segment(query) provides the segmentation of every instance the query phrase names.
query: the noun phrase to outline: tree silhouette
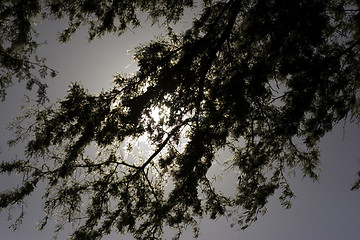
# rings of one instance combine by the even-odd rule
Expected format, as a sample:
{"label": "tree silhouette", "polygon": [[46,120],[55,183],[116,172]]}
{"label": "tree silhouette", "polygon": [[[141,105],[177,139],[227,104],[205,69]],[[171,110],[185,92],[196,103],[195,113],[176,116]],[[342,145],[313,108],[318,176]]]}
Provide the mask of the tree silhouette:
{"label": "tree silhouette", "polygon": [[[12,125],[18,136],[10,144],[26,139],[26,159],[3,162],[0,166],[0,172],[19,172],[25,174],[23,186],[0,194],[0,207],[4,209],[18,203],[22,204],[40,182],[45,182],[44,208],[45,216],[40,225],[41,230],[49,218],[58,212],[63,218],[58,230],[69,221],[76,226],[72,239],[99,239],[116,229],[120,233],[130,232],[136,239],[161,239],[165,225],[177,231],[175,238],[179,237],[185,226],[192,225],[197,236],[197,218],[207,215],[212,219],[234,212],[238,214],[237,221],[243,229],[250,225],[265,208],[268,197],[281,190],[280,201],[285,208],[290,207],[293,194],[286,178],[287,171],[301,171],[303,175],[316,180],[319,160],[318,141],[334,124],[347,117],[359,121],[360,45],[360,17],[358,1],[322,0],[277,1],[247,0],[209,1],[203,0],[200,16],[193,21],[192,27],[183,33],[176,33],[168,26],[167,36],[137,47],[135,56],[140,70],[133,76],[116,75],[114,79],[115,87],[96,95],[89,94],[78,82],[71,86],[65,99],[49,107],[37,105]],[[146,11],[155,22],[165,18],[164,24],[179,21],[185,7],[194,7],[193,1],[62,1],[51,0],[40,3],[36,1],[19,1],[38,5],[25,16],[27,20],[41,13],[42,4],[48,7],[43,17],[69,18],[69,26],[60,36],[60,41],[66,41],[82,25],[88,25],[90,40],[112,31],[121,34],[129,26],[139,26],[137,11]],[[216,152],[227,147],[233,151],[231,167],[239,172],[236,197],[225,196],[215,187],[207,174],[216,159]],[[128,144],[127,151],[131,153],[135,140],[145,136],[153,149],[147,159],[135,159],[121,153],[124,143]],[[96,157],[86,153],[89,146],[95,146],[101,151]],[[27,117],[34,117],[36,122],[25,128],[22,122]],[[20,53],[31,43],[26,37],[21,43]],[[153,113],[156,108],[163,114],[156,119]],[[29,35],[29,30],[9,22],[10,26],[17,26]],[[351,189],[359,189],[359,179]],[[13,19],[23,16],[7,14]],[[1,9],[3,15],[10,3]]]}

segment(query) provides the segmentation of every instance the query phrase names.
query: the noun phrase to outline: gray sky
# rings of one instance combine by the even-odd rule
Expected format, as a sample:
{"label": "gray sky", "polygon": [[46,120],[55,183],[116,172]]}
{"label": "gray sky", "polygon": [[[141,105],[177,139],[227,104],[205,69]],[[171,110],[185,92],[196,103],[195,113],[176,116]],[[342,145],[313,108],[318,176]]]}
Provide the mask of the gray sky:
{"label": "gray sky", "polygon": [[[272,240],[287,239],[298,240],[325,239],[329,240],[348,239],[354,239],[360,235],[360,191],[351,192],[350,188],[356,173],[360,168],[360,128],[354,124],[342,122],[334,128],[332,132],[326,135],[321,142],[321,165],[322,171],[320,181],[314,183],[306,179],[302,179],[300,174],[291,180],[293,189],[297,196],[291,209],[285,210],[281,207],[276,195],[271,199],[268,205],[268,213],[263,216],[259,216],[258,221],[244,231],[238,231],[234,228],[229,227],[231,221],[221,218],[214,222],[207,219],[201,220],[199,239],[256,240],[263,239]],[[44,23],[39,28],[41,39],[49,41],[47,45],[38,51],[39,56],[46,56],[48,65],[59,71],[59,75],[54,79],[47,80],[48,87],[48,94],[53,102],[66,95],[66,90],[71,82],[81,81],[90,93],[96,93],[111,86],[112,75],[118,72],[126,72],[130,73],[136,71],[136,67],[127,51],[159,34],[159,30],[146,24],[142,29],[138,29],[134,33],[130,31],[120,37],[108,36],[95,40],[89,44],[84,34],[87,31],[81,30],[68,44],[59,44],[54,41],[58,30],[62,28],[62,23]],[[35,221],[41,218],[41,192],[37,191],[30,199],[29,206],[23,225],[18,231],[12,232],[8,227],[7,216],[5,212],[0,214],[0,240],[28,240],[51,239],[53,228],[50,224],[43,232],[39,233],[35,230]],[[17,84],[9,89],[6,102],[0,102],[0,144],[2,151],[0,155],[0,160],[7,160],[17,155],[21,157],[23,150],[21,144],[17,148],[9,149],[5,142],[11,138],[11,132],[6,130],[7,123],[20,112],[18,107],[25,94],[35,95],[24,90],[24,84]],[[16,183],[16,177],[0,176],[1,190]],[[233,183],[225,179],[222,184],[224,191],[233,189]],[[190,228],[181,239],[192,239],[192,233]],[[58,239],[66,239],[65,234],[60,234]],[[104,239],[114,239],[112,236]],[[125,237],[119,239],[133,239]]]}

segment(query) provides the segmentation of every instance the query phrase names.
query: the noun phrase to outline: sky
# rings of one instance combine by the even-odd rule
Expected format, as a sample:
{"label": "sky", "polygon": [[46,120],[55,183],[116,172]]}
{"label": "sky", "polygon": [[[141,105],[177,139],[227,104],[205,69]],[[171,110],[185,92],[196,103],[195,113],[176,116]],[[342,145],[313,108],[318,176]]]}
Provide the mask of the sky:
{"label": "sky", "polygon": [[[348,121],[341,122],[320,141],[321,157],[321,176],[319,182],[313,182],[307,179],[303,179],[300,174],[290,179],[291,185],[297,197],[293,201],[293,206],[288,211],[282,208],[275,194],[268,203],[268,212],[244,231],[229,227],[231,221],[224,218],[220,218],[214,221],[205,218],[201,220],[199,239],[256,240],[262,239],[271,240],[287,239],[298,240],[325,239],[329,240],[348,239],[357,239],[360,234],[360,191],[350,191],[355,175],[360,168],[360,127]],[[107,35],[90,43],[86,41],[86,29],[81,29],[68,44],[60,44],[55,41],[58,31],[64,28],[64,22],[46,22],[38,27],[40,34],[40,41],[47,40],[48,44],[37,51],[39,56],[47,56],[47,64],[60,72],[55,79],[47,79],[46,82],[49,86],[47,93],[52,102],[64,97],[70,83],[80,81],[92,93],[97,93],[111,86],[112,76],[119,72],[131,73],[136,71],[136,64],[128,52],[138,45],[151,39],[160,32],[157,26],[151,26],[149,22],[145,22],[142,28],[134,31],[129,31],[119,37]],[[0,240],[42,240],[51,239],[53,232],[52,222],[42,233],[35,230],[36,221],[42,217],[41,200],[42,192],[37,190],[29,200],[29,206],[22,226],[15,232],[8,228],[7,213],[0,213]],[[18,83],[8,89],[8,95],[5,102],[0,102],[0,160],[7,160],[23,154],[23,144],[11,149],[7,146],[6,141],[11,138],[11,132],[5,129],[10,120],[19,114],[19,107],[25,94],[35,97],[36,90],[32,92],[25,91],[24,83]],[[17,183],[18,177],[10,177],[6,175],[0,177],[0,191]],[[228,179],[224,179],[220,186],[223,191],[234,191],[234,184]],[[193,235],[190,228],[184,234],[181,239],[192,239]],[[66,232],[59,234],[59,239],[66,239]],[[117,239],[132,239],[129,235]],[[115,239],[113,235],[103,239]],[[170,239],[169,235],[165,235],[163,239]],[[189,22],[181,23],[186,26]]]}

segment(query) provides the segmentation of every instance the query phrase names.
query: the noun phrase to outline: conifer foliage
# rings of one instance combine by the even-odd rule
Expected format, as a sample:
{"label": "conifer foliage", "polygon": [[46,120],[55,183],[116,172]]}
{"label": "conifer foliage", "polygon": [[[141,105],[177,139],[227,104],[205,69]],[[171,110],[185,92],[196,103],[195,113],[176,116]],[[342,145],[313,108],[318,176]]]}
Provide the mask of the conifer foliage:
{"label": "conifer foliage", "polygon": [[[132,76],[117,75],[114,79],[114,87],[99,94],[89,94],[78,82],[71,86],[65,99],[51,106],[38,105],[12,124],[17,136],[10,144],[26,140],[26,159],[1,162],[0,173],[24,173],[23,186],[0,194],[0,208],[5,209],[17,204],[24,204],[28,196],[40,185],[45,186],[44,203],[44,218],[39,224],[41,230],[55,213],[60,216],[58,230],[68,223],[76,226],[71,239],[98,239],[113,232],[130,233],[137,239],[161,239],[165,228],[170,227],[176,231],[174,238],[178,238],[186,226],[193,226],[195,237],[198,233],[197,220],[205,215],[213,219],[232,213],[240,227],[245,228],[265,210],[268,198],[278,190],[283,207],[288,208],[294,195],[287,181],[288,171],[296,171],[314,180],[318,178],[319,151],[317,145],[320,138],[338,122],[346,117],[359,121],[360,51],[360,21],[359,2],[350,0],[227,0],[194,2],[190,0],[130,0],[126,1],[66,0],[21,0],[17,1],[2,1],[1,13],[2,43],[0,51],[2,71],[22,73],[38,63],[31,63],[23,57],[35,50],[36,45],[31,38],[31,21],[37,17],[48,18],[69,18],[68,26],[59,37],[59,41],[67,41],[82,24],[89,28],[89,40],[110,33],[123,33],[128,26],[139,27],[138,13],[147,14],[156,22],[161,21],[168,27],[167,36],[137,47],[135,57],[140,69]],[[238,172],[235,196],[227,196],[214,187],[208,172],[216,160],[217,152],[224,148],[232,150],[231,170]],[[168,24],[179,21],[185,8],[199,6],[202,11],[184,33],[175,33]],[[151,152],[144,157],[135,148],[135,142],[144,137],[151,146]],[[1,87],[4,93],[11,79],[2,74]],[[26,116],[35,119],[32,125],[24,127]],[[88,153],[91,147],[99,148],[98,155]],[[353,190],[359,189],[359,181],[353,185]],[[7,30],[7,25],[19,31]],[[154,118],[155,110],[162,113]],[[7,39],[12,45],[6,49]],[[127,144],[127,155],[122,151]],[[43,71],[50,70],[43,66]]]}

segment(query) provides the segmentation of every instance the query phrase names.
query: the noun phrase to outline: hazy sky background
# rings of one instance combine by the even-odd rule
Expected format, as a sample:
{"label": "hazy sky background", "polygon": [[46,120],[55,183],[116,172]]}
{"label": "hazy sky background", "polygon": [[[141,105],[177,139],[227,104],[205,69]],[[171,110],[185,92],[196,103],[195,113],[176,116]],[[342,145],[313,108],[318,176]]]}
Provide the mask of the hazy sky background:
{"label": "hazy sky background", "polygon": [[[293,189],[297,196],[291,209],[285,210],[281,207],[276,194],[270,201],[268,205],[268,213],[263,216],[259,216],[258,221],[244,231],[237,231],[236,227],[230,228],[231,221],[221,217],[215,222],[205,219],[201,220],[199,240],[215,239],[234,240],[238,239],[245,240],[273,240],[290,239],[295,240],[324,239],[328,240],[349,239],[358,239],[360,235],[360,191],[354,192],[349,191],[355,175],[360,168],[360,130],[358,126],[349,122],[342,122],[334,127],[333,131],[325,136],[321,142],[321,165],[322,171],[320,181],[314,183],[307,179],[303,180],[300,174],[290,180]],[[111,86],[112,76],[119,72],[125,72],[130,73],[136,71],[136,65],[126,50],[132,50],[139,44],[149,40],[160,33],[159,29],[155,26],[151,27],[149,22],[133,32],[129,31],[118,38],[110,35],[97,39],[89,44],[86,39],[86,30],[79,31],[68,44],[60,44],[54,41],[59,30],[63,29],[65,25],[60,22],[46,22],[38,27],[40,34],[40,41],[48,40],[48,44],[38,51],[38,55],[47,57],[47,64],[60,72],[55,79],[49,79],[45,82],[49,85],[48,94],[52,102],[64,97],[70,83],[80,81],[92,93],[97,93]],[[40,240],[52,239],[53,225],[47,226],[43,232],[39,233],[35,230],[36,221],[42,217],[41,200],[42,192],[37,190],[30,199],[23,225],[20,229],[15,232],[8,228],[10,223],[6,221],[7,213],[0,213],[0,240]],[[35,97],[36,87],[32,93],[24,90],[24,84],[20,83],[8,89],[8,95],[5,102],[0,102],[0,145],[1,149],[0,160],[9,160],[17,155],[21,158],[23,150],[21,145],[11,149],[6,145],[6,141],[11,138],[11,133],[5,129],[10,120],[19,114],[19,107],[25,94]],[[17,177],[0,176],[0,191],[16,183]],[[234,187],[233,182],[224,179],[222,183],[223,191],[232,191]],[[190,229],[183,235],[182,239],[192,239],[193,234]],[[66,233],[59,235],[59,239],[66,239]],[[133,239],[127,236],[118,239]],[[104,239],[116,239],[113,236]],[[171,238],[166,234],[165,239]]]}

